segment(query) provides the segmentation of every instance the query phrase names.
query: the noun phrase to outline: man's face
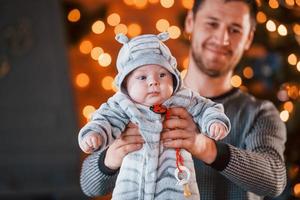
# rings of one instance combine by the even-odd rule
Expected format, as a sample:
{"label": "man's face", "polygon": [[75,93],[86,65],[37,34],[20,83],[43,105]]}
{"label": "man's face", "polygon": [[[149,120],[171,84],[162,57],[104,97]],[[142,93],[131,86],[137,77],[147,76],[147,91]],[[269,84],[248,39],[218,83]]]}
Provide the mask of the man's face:
{"label": "man's face", "polygon": [[157,104],[161,104],[169,98],[170,98],[173,92],[173,82],[172,75],[169,71],[162,67],[157,65],[145,65],[138,68],[128,75],[126,82],[127,90],[128,94],[132,100],[138,103],[148,106],[156,105]]}
{"label": "man's face", "polygon": [[245,50],[249,48],[253,37],[253,31],[251,27],[250,10],[248,6],[243,1],[236,1],[224,2],[224,0],[205,0],[199,8],[195,16],[191,11],[188,15],[186,21],[186,31],[191,34],[191,45],[192,61],[198,68],[202,72],[211,77],[218,77],[227,74],[233,70],[239,61]]}

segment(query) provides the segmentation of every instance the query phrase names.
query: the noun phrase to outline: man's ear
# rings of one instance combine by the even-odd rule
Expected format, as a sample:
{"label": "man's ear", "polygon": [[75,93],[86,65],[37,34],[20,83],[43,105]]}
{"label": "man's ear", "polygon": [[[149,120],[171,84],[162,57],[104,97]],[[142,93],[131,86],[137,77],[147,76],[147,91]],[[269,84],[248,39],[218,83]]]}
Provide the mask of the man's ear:
{"label": "man's ear", "polygon": [[250,47],[253,41],[255,31],[254,27],[253,29],[251,29],[249,34],[248,37],[248,38],[245,45],[245,50],[248,50]]}
{"label": "man's ear", "polygon": [[185,20],[185,32],[189,34],[191,34],[193,30],[194,24],[194,15],[192,11],[190,9],[190,12],[189,10]]}

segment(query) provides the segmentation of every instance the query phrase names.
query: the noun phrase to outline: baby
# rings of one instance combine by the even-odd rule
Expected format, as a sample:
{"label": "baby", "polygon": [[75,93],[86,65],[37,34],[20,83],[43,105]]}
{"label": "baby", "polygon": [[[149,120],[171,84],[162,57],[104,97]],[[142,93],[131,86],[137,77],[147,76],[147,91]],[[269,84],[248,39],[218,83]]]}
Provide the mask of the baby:
{"label": "baby", "polygon": [[223,111],[223,106],[201,96],[181,86],[182,83],[175,59],[168,48],[163,42],[169,38],[168,32],[156,35],[148,34],[138,36],[130,40],[124,35],[117,35],[116,40],[123,44],[117,59],[118,74],[115,81],[120,90],[98,109],[93,115],[90,121],[80,130],[78,138],[81,149],[86,153],[91,153],[95,150],[104,150],[123,132],[129,122],[133,122],[139,127],[139,131],[144,139],[145,143],[141,149],[124,157],[111,199],[119,200],[130,199],[134,200],[141,199],[150,199],[163,200],[171,198],[175,200],[188,199],[199,200],[200,198],[195,176],[193,160],[190,153],[182,149],[171,149],[165,148],[160,141],[160,134],[163,128],[162,121],[169,117],[168,108],[173,107],[183,107],[187,109],[203,134],[215,139],[222,139],[230,132],[230,123]]}

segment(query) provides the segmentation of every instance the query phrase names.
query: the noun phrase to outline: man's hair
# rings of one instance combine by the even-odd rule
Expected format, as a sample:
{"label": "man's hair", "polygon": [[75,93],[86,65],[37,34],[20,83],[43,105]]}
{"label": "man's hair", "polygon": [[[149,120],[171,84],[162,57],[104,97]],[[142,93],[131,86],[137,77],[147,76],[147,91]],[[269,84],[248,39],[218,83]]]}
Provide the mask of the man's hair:
{"label": "man's hair", "polygon": [[[243,2],[248,5],[248,6],[250,10],[251,24],[254,29],[256,25],[256,15],[258,11],[258,7],[256,1],[257,0],[224,0],[225,4],[226,2],[235,1],[239,1]],[[194,0],[194,2],[192,10],[195,16],[198,10],[205,0]]]}

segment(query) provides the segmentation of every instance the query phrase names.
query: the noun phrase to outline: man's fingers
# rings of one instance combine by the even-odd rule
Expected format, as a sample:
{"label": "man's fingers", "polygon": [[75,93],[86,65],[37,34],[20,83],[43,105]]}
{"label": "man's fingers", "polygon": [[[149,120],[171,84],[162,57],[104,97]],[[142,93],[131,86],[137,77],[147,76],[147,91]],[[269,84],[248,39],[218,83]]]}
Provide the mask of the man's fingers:
{"label": "man's fingers", "polygon": [[177,118],[170,118],[172,119],[165,120],[165,122],[163,124],[163,128],[172,129],[183,129],[187,128],[189,124],[187,120],[185,120]]}
{"label": "man's fingers", "polygon": [[119,148],[118,151],[122,157],[123,157],[129,153],[134,152],[132,151],[140,150],[138,149],[142,148],[143,145],[141,144],[126,144],[128,145],[124,145]]}
{"label": "man's fingers", "polygon": [[169,110],[171,114],[171,116],[175,116],[174,115],[182,119],[190,118],[190,114],[187,112],[185,108],[179,107],[172,107],[174,108],[170,108]]}
{"label": "man's fingers", "polygon": [[188,149],[191,145],[191,141],[186,139],[177,139],[173,140],[168,140],[163,142],[164,146],[170,148],[179,148]]}
{"label": "man's fingers", "polygon": [[116,146],[115,147],[115,148],[119,148],[125,145],[132,144],[140,144],[144,143],[144,141],[142,137],[143,136],[137,135],[126,135],[128,136],[123,136],[120,138],[116,139],[114,143],[112,145]]}
{"label": "man's fingers", "polygon": [[161,136],[161,140],[165,140],[182,139],[186,139],[194,136],[195,135],[192,135],[196,133],[188,132],[187,132],[183,130],[179,129],[174,129],[176,130],[172,130],[165,132],[163,132]]}

